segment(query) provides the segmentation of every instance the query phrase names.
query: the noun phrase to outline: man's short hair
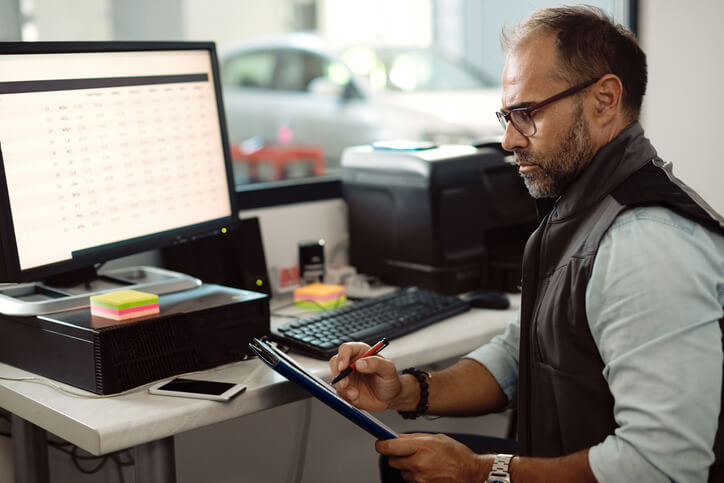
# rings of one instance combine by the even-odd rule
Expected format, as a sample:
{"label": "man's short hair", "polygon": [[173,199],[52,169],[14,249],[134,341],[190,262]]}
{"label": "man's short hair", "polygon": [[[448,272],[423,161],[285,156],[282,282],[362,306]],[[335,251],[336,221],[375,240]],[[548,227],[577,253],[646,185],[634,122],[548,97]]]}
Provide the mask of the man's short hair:
{"label": "man's short hair", "polygon": [[557,74],[564,80],[573,85],[611,73],[619,77],[623,86],[622,106],[633,121],[638,119],[647,82],[646,56],[639,46],[634,34],[625,27],[615,23],[599,8],[588,6],[565,6],[561,7],[541,9],[534,12],[528,20],[514,26],[508,32],[505,28],[501,35],[501,44],[505,53],[509,53],[533,34],[551,32],[557,34],[556,43],[562,71]]}

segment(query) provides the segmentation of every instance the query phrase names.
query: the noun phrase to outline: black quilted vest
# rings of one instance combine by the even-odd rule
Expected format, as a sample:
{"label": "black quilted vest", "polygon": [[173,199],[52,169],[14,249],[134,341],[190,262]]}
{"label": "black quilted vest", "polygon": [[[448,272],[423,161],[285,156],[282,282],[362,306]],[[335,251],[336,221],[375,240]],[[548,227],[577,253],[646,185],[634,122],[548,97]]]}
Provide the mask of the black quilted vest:
{"label": "black quilted vest", "polygon": [[[639,123],[633,123],[598,152],[591,162],[558,200],[528,241],[524,252],[521,312],[520,365],[518,394],[519,446],[522,455],[546,457],[563,456],[595,445],[614,432],[616,425],[613,415],[614,400],[602,375],[604,365],[589,328],[586,315],[585,294],[600,241],[618,214],[629,207],[649,205],[664,206],[717,232],[724,233],[724,220],[687,187],[671,175],[668,165],[662,162],[644,134]],[[724,420],[720,414],[715,447],[716,460],[710,471],[710,481],[724,481]],[[720,322],[724,334],[724,317]]]}

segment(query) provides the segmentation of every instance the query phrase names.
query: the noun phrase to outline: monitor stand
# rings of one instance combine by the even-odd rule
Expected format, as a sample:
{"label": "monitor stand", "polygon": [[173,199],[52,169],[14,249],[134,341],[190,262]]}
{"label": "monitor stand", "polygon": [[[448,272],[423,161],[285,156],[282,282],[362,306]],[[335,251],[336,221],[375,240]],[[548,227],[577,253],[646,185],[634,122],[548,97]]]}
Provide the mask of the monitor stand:
{"label": "monitor stand", "polygon": [[186,290],[200,286],[202,282],[197,278],[165,269],[147,266],[138,266],[100,271],[96,278],[74,285],[58,287],[42,282],[0,285],[0,313],[8,315],[38,315],[76,309],[89,306],[89,297],[100,293],[123,289],[130,289],[150,292],[158,295]]}

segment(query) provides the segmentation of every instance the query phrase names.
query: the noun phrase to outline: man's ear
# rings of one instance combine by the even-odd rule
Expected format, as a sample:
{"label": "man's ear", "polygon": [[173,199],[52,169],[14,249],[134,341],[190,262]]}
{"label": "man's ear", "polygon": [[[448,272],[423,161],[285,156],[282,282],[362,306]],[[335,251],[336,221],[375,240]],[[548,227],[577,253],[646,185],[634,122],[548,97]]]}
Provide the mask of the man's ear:
{"label": "man's ear", "polygon": [[613,74],[606,74],[592,86],[593,103],[593,115],[595,122],[604,127],[623,113],[622,99],[623,93],[623,88],[622,83],[619,77]]}

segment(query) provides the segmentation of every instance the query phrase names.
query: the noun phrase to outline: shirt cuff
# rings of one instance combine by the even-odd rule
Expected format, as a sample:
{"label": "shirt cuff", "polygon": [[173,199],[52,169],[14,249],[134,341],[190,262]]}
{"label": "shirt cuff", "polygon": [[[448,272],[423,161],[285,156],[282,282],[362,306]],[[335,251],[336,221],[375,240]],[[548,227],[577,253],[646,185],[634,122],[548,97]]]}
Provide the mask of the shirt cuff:
{"label": "shirt cuff", "polygon": [[507,397],[509,402],[513,401],[517,389],[518,371],[518,362],[516,358],[511,356],[506,347],[501,336],[496,336],[490,343],[471,352],[463,357],[472,359],[484,365],[491,373],[498,383],[501,389]]}

